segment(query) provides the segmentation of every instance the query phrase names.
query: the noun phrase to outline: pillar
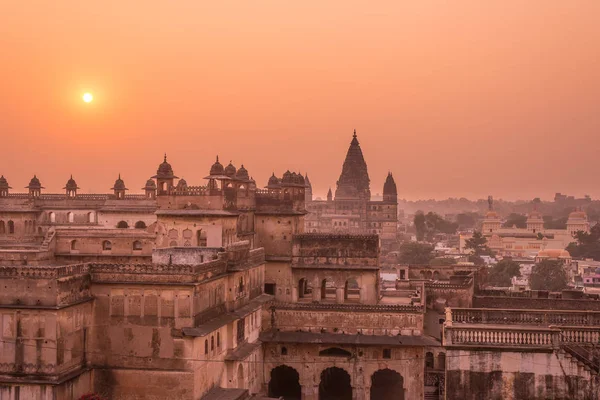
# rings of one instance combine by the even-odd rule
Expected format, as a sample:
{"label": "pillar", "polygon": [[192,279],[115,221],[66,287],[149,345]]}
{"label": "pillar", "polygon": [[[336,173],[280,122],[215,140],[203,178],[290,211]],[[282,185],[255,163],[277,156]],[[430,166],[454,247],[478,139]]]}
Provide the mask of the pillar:
{"label": "pillar", "polygon": [[336,290],[336,303],[344,303],[344,287],[337,287]]}

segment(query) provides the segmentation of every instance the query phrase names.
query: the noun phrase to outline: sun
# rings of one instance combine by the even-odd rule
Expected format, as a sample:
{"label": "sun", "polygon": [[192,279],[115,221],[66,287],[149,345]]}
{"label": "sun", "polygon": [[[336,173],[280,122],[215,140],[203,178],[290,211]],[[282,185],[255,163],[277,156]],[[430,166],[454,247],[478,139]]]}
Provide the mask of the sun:
{"label": "sun", "polygon": [[90,92],[86,93],[82,96],[84,102],[89,103],[93,101],[93,96]]}

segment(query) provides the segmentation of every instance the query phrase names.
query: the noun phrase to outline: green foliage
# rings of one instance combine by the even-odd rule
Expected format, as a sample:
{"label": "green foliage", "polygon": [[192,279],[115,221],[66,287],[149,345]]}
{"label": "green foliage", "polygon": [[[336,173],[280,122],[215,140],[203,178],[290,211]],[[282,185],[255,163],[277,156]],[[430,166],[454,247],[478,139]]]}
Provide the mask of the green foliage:
{"label": "green foliage", "polygon": [[514,226],[518,228],[526,228],[527,226],[527,216],[523,215],[524,214],[511,213],[503,224],[502,227],[510,228]]}
{"label": "green foliage", "polygon": [[513,276],[521,277],[520,268],[518,263],[509,258],[507,258],[500,261],[496,264],[490,268],[487,279],[489,284],[493,286],[507,287],[511,285],[511,280]]}
{"label": "green foliage", "polygon": [[487,245],[487,240],[480,231],[474,231],[472,238],[466,240],[465,244],[465,248],[473,250],[472,254],[469,257],[469,261],[474,263],[476,265],[481,265],[486,264],[481,256],[485,255],[493,256],[493,252],[492,252]]}
{"label": "green foliage", "polygon": [[461,213],[457,215],[456,220],[459,227],[459,228],[463,229],[474,228],[477,223],[478,219],[478,215],[479,214],[470,212],[471,213]]}
{"label": "green foliage", "polygon": [[423,265],[427,265],[434,257],[433,253],[434,247],[428,244],[412,242],[404,242],[400,247],[399,262],[403,264]]}
{"label": "green foliage", "polygon": [[563,264],[562,261],[556,260],[545,260],[533,266],[529,281],[530,287],[534,290],[540,290],[559,291],[566,288],[568,284],[568,277]]}
{"label": "green foliage", "polygon": [[431,266],[450,266],[456,264],[455,260],[451,258],[441,257],[436,257],[431,260],[429,264]]}
{"label": "green foliage", "polygon": [[547,229],[566,229],[566,224],[568,217],[562,217],[555,219],[551,216],[547,215],[548,216],[543,216],[544,224],[544,228]]}
{"label": "green foliage", "polygon": [[458,227],[456,223],[449,222],[436,213],[432,212],[425,214],[422,212],[416,212],[414,219],[414,224],[416,231],[417,240],[419,241],[426,240],[432,242],[436,234],[440,233],[451,234],[455,234]]}
{"label": "green foliage", "polygon": [[576,242],[569,244],[567,249],[573,258],[591,258],[597,261],[600,261],[600,224],[595,224],[588,233],[580,231],[575,234]]}

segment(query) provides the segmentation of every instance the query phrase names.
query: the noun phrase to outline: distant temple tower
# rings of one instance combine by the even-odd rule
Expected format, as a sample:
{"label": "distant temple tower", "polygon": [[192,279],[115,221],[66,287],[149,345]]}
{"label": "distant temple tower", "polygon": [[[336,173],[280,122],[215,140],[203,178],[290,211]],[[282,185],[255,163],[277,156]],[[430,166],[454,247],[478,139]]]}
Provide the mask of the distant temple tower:
{"label": "distant temple tower", "polygon": [[330,187],[327,194],[327,201],[330,202],[332,201],[332,192]]}
{"label": "distant temple tower", "polygon": [[307,174],[306,173],[304,178],[305,184],[305,203],[308,203],[312,201],[313,197],[312,190],[312,186]]}
{"label": "distant temple tower", "polygon": [[39,180],[35,174],[34,176],[30,181],[29,185],[25,188],[29,189],[29,196],[35,198],[39,197],[41,194],[41,189],[43,189]]}
{"label": "distant temple tower", "polygon": [[341,174],[337,184],[335,195],[335,200],[354,200],[361,199],[370,200],[371,195],[370,188],[370,179],[368,173],[366,164],[357,137],[356,130],[354,130],[354,134],[343,165]]}
{"label": "distant temple tower", "polygon": [[501,220],[499,215],[494,211],[493,202],[493,197],[488,195],[488,210],[482,224],[482,231],[484,232],[491,233],[500,229],[501,225]]}
{"label": "distant temple tower", "polygon": [[391,172],[389,171],[384,184],[383,191],[383,201],[386,202],[397,203],[397,188],[393,177]]}

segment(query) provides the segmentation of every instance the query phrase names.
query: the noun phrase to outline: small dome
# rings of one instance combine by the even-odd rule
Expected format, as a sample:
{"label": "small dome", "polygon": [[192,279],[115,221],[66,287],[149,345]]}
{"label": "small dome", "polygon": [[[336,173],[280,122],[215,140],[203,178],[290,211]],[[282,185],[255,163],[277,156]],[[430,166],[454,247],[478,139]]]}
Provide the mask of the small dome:
{"label": "small dome", "polygon": [[10,188],[6,179],[3,175],[1,176],[0,177],[0,189],[6,189]]}
{"label": "small dome", "polygon": [[73,190],[79,189],[75,180],[74,181],[72,174],[70,178],[67,182],[66,185],[66,186],[62,189]]}
{"label": "small dome", "polygon": [[528,216],[528,220],[543,220],[541,213],[536,210],[533,210]]}
{"label": "small dome", "polygon": [[224,172],[227,176],[231,177],[235,176],[236,172],[236,169],[234,165],[231,162],[225,167]]}
{"label": "small dome", "polygon": [[164,161],[160,164],[158,168],[156,177],[159,178],[174,178],[174,174],[173,170],[171,166],[167,161],[167,157],[165,153],[164,157]]}
{"label": "small dome", "polygon": [[292,183],[292,177],[293,177],[292,173],[288,170],[283,174],[282,180],[281,178],[281,183],[283,183],[287,184]]}
{"label": "small dome", "polygon": [[580,219],[587,220],[587,215],[584,211],[580,210],[576,210],[570,213],[568,218],[569,220],[574,219]]}
{"label": "small dome", "polygon": [[146,183],[144,188],[141,189],[148,190],[155,190],[156,188],[156,184],[153,179],[148,179]]}
{"label": "small dome", "polygon": [[25,188],[34,189],[41,189],[42,187],[40,182],[36,175],[34,175],[34,177],[30,180],[29,185]]}
{"label": "small dome", "polygon": [[553,258],[558,258],[562,259],[571,258],[571,257],[570,253],[566,250],[562,249],[545,249],[547,250],[542,250],[538,253],[538,257]]}
{"label": "small dome", "polygon": [[300,173],[299,174],[298,172],[297,177],[298,184],[304,186],[305,184],[305,180],[304,176]]}
{"label": "small dome", "polygon": [[119,176],[117,180],[116,180],[112,189],[113,190],[127,190],[126,186],[125,186],[124,182],[121,178],[120,173]]}
{"label": "small dome", "polygon": [[215,175],[215,176],[224,174],[224,168],[223,166],[219,161],[218,155],[216,158],[216,162],[212,165],[210,171],[210,175]]}
{"label": "small dome", "polygon": [[183,188],[187,187],[187,183],[185,179],[183,179],[183,178],[179,180],[176,186],[178,188]]}
{"label": "small dome", "polygon": [[249,180],[249,175],[247,170],[245,169],[243,163],[239,169],[238,169],[236,174],[236,178],[242,180]]}
{"label": "small dome", "polygon": [[391,172],[388,172],[385,183],[384,182],[383,193],[385,195],[397,195],[397,188]]}
{"label": "small dome", "polygon": [[487,212],[485,218],[488,219],[499,219],[499,215],[493,210],[491,210]]}
{"label": "small dome", "polygon": [[279,187],[280,183],[280,179],[275,176],[274,174],[274,172],[270,178],[269,177],[268,183],[268,187],[270,188]]}

